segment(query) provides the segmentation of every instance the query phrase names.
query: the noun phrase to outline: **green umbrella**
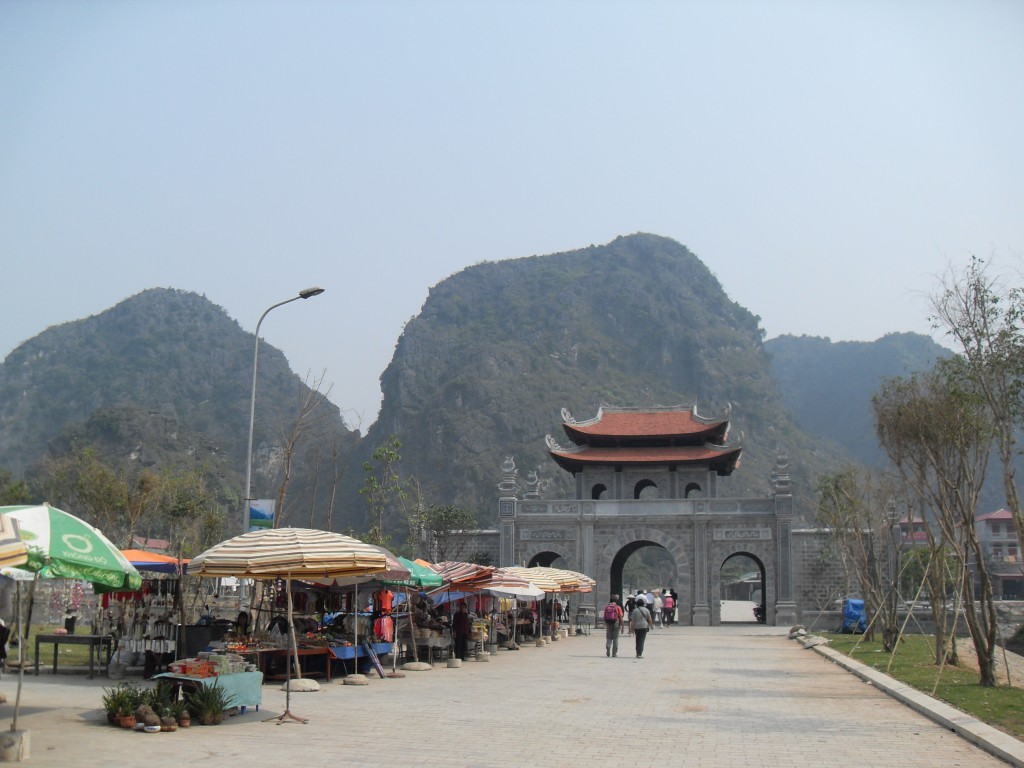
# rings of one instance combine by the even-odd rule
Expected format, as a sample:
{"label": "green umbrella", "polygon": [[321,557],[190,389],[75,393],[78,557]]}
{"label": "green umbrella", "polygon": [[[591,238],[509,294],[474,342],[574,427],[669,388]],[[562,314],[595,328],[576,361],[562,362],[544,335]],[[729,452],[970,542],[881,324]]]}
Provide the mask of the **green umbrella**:
{"label": "green umbrella", "polygon": [[135,590],[141,589],[142,580],[139,573],[116,547],[97,529],[75,516],[44,503],[40,505],[0,507],[0,513],[17,521],[21,538],[28,550],[28,562],[18,567],[46,578],[63,578],[90,581],[98,591]]}
{"label": "green umbrella", "polygon": [[390,582],[385,579],[380,579],[382,582],[396,585],[423,588],[441,586],[442,580],[441,575],[431,569],[417,563],[401,556],[397,556],[397,561],[410,571],[410,576],[406,579]]}

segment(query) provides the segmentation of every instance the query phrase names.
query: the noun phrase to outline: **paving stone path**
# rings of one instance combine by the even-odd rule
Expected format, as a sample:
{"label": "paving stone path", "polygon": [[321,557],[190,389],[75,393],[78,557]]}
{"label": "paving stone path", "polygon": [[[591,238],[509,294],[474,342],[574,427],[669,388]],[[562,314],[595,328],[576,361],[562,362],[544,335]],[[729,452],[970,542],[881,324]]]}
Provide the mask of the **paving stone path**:
{"label": "paving stone path", "polygon": [[[290,710],[310,720],[308,724],[263,722],[284,710],[285,697],[279,685],[265,685],[261,710],[233,717],[221,725],[154,734],[124,731],[108,726],[100,706],[101,689],[113,681],[63,674],[25,678],[19,727],[30,730],[31,766],[91,768],[210,766],[337,766],[457,768],[462,766],[572,768],[583,765],[688,766],[763,768],[849,764],[885,768],[1006,766],[1002,761],[793,640],[781,628],[739,625],[715,628],[670,627],[650,633],[644,659],[634,659],[630,637],[622,637],[619,658],[605,657],[603,632],[560,640],[540,648],[529,645],[451,670],[441,663],[429,672],[408,672],[403,679],[373,679],[365,687],[323,683],[318,693],[292,693]],[[0,684],[9,701],[0,707],[0,728],[9,729],[16,679],[7,673]]]}

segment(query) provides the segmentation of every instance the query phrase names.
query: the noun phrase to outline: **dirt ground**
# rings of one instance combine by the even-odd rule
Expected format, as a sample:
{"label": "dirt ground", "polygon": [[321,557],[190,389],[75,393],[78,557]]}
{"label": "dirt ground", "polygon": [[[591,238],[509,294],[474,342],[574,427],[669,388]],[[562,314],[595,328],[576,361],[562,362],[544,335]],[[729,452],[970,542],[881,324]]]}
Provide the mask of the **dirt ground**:
{"label": "dirt ground", "polygon": [[[996,677],[997,685],[1009,685],[1020,688],[1024,688],[1024,656],[998,648],[995,655]],[[968,638],[957,638],[957,652],[962,665],[978,670],[977,656],[972,641]]]}

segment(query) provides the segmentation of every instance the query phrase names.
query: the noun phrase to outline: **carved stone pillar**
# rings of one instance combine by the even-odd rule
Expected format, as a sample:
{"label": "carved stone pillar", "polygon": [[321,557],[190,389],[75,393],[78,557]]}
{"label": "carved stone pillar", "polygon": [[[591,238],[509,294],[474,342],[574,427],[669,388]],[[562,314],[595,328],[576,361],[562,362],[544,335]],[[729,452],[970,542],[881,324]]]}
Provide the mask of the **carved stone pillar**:
{"label": "carved stone pillar", "polygon": [[706,516],[702,516],[694,525],[693,590],[693,626],[711,626],[711,613],[709,600],[708,525]]}

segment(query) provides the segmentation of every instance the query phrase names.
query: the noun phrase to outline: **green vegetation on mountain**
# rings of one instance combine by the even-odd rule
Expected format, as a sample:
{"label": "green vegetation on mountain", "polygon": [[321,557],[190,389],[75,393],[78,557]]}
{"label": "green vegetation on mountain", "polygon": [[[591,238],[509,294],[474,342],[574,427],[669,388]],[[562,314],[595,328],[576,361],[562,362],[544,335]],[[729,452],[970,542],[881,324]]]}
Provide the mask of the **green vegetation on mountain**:
{"label": "green vegetation on mountain", "polygon": [[[743,466],[720,484],[723,495],[765,496],[779,451],[788,453],[800,512],[809,520],[816,476],[837,471],[863,446],[843,436],[870,434],[869,396],[883,376],[904,372],[885,355],[913,366],[927,351],[918,337],[894,336],[875,344],[886,354],[848,359],[863,348],[787,337],[765,344],[758,317],[729,298],[711,271],[684,246],[667,238],[640,233],[576,251],[473,265],[433,286],[420,313],[408,323],[380,380],[384,396],[379,418],[363,439],[346,429],[337,406],[317,401],[318,384],[295,376],[281,352],[264,342],[261,346],[254,453],[253,496],[273,499],[288,475],[283,524],[318,526],[364,534],[378,521],[410,519],[394,510],[383,516],[360,491],[375,452],[397,439],[403,447],[393,469],[411,491],[411,507],[452,506],[472,511],[482,526],[493,524],[501,461],[513,455],[522,475],[537,469],[544,498],[572,496],[572,480],[547,457],[546,433],[565,443],[560,412],[565,407],[578,419],[592,418],[602,404],[625,406],[696,404],[702,415],[717,415],[732,404],[732,440],[743,439]],[[254,338],[202,295],[151,288],[95,316],[47,329],[14,350],[0,366],[0,471],[0,491],[23,497],[22,476],[40,483],[48,462],[63,461],[85,446],[126,477],[139,477],[143,470],[199,473],[230,534],[240,513]],[[404,530],[378,531],[400,541]]]}
{"label": "green vegetation on mountain", "polygon": [[827,338],[785,335],[766,342],[772,375],[778,383],[785,407],[801,427],[841,446],[860,462],[874,467],[886,461],[875,434],[870,398],[887,379],[929,369],[940,359],[953,354],[927,336],[911,333],[891,333],[874,342],[833,342]]}

